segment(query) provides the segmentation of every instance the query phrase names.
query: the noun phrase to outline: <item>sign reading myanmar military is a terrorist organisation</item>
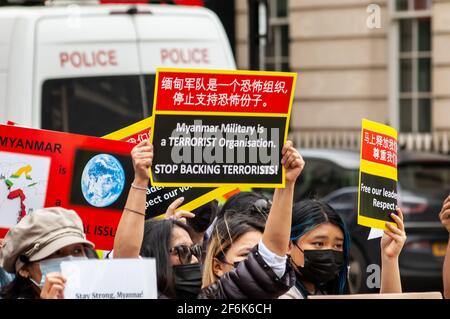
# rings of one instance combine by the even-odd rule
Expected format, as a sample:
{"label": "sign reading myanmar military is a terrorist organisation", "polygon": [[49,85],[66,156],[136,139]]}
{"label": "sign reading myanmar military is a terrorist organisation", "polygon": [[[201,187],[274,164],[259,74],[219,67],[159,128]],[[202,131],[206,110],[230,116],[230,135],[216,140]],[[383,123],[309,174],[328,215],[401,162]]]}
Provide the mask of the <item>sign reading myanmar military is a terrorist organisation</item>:
{"label": "sign reading myanmar military is a terrorist organisation", "polygon": [[154,146],[154,157],[151,172],[151,181],[153,186],[183,186],[212,187],[225,186],[284,187],[284,169],[281,164],[281,149],[287,138],[288,128],[297,73],[240,71],[227,71],[175,69],[158,69],[155,84],[155,91],[151,140]]}
{"label": "sign reading myanmar military is a terrorist organisation", "polygon": [[396,213],[396,209],[398,197],[397,188],[397,132],[394,128],[364,119],[362,120],[361,141],[360,170],[358,198],[358,224],[364,226],[382,229],[386,229],[385,222],[391,223],[393,226],[397,226],[390,217],[390,213]]}
{"label": "sign reading myanmar military is a terrorist organisation", "polygon": [[[182,206],[178,209],[190,211],[236,189],[232,186],[225,186],[217,188],[198,188],[187,186],[178,187],[174,188],[170,187],[162,187],[149,185],[147,189],[146,210],[146,218],[156,217],[164,214],[169,206],[176,198],[183,197],[184,199]],[[148,138],[151,130],[151,118],[147,118],[131,125],[102,137],[108,139],[125,141],[135,145]]]}

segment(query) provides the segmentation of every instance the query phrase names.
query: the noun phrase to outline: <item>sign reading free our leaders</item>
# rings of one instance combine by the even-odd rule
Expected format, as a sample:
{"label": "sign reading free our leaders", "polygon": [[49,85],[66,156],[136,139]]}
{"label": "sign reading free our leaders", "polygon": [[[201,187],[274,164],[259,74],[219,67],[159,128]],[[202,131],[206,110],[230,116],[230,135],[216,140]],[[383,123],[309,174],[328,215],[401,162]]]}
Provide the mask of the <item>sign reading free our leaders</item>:
{"label": "sign reading free our leaders", "polygon": [[241,71],[225,71],[178,69],[157,69],[151,138],[155,151],[151,175],[151,181],[153,186],[187,186],[210,187],[227,186],[284,187],[284,169],[280,163],[282,146],[286,141],[297,73],[288,73]]}
{"label": "sign reading free our leaders", "polygon": [[358,224],[369,227],[381,229],[386,229],[385,223],[389,222],[396,226],[390,216],[391,213],[396,213],[396,207],[398,198],[397,187],[397,131],[391,127],[364,119],[362,120],[361,143],[360,168],[358,199]]}

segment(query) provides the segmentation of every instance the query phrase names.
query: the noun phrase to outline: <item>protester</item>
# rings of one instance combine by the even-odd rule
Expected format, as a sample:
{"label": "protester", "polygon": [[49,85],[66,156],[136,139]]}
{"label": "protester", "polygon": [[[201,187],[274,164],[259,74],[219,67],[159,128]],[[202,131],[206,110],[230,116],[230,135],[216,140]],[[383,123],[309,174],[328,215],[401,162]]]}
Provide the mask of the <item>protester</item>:
{"label": "protester", "polygon": [[339,294],[348,293],[347,276],[347,270],[349,258],[349,249],[350,239],[344,223],[338,214],[328,205],[322,202],[314,200],[306,200],[295,204],[293,208],[291,232],[288,254],[297,278],[295,285],[291,290],[279,298],[286,299],[300,299],[305,298],[310,294],[320,293],[325,294]]}
{"label": "protester", "polygon": [[260,219],[248,215],[235,212],[225,213],[222,221],[217,223],[213,232],[205,263],[203,286],[199,298],[218,299],[242,299],[255,298],[262,299],[277,298],[288,290],[294,284],[294,275],[287,263],[286,253],[288,249],[294,187],[296,179],[300,174],[304,166],[304,162],[289,140],[282,149],[282,164],[286,168],[285,177],[286,185],[284,189],[277,189],[274,194],[273,203],[264,229]]}
{"label": "protester", "polygon": [[66,280],[58,270],[62,261],[71,259],[70,256],[86,259],[88,254],[96,254],[88,251],[93,250],[94,244],[85,239],[82,221],[74,211],[58,207],[37,210],[21,219],[18,224],[10,228],[3,241],[0,251],[0,267],[10,273],[15,273],[15,279],[1,289],[0,296],[6,299],[20,299],[24,298],[39,299],[55,299],[64,298],[64,289]]}
{"label": "protester", "polygon": [[[288,254],[297,279],[293,288],[287,293],[279,298],[284,299],[303,299],[310,295],[343,294],[349,294],[348,279],[350,236],[342,219],[328,204],[317,200],[304,200],[294,205],[292,217],[291,239]],[[403,216],[401,210],[397,209],[398,216],[394,214],[390,215],[399,227],[397,228],[386,222],[387,231],[385,231],[381,242],[382,271],[381,276],[381,293],[402,293],[398,261],[398,257],[406,239],[403,222]]]}
{"label": "protester", "polygon": [[207,287],[215,283],[224,274],[235,268],[233,263],[238,263],[245,259],[251,251],[260,240],[265,227],[265,222],[260,219],[255,218],[242,212],[228,211],[222,218],[218,219],[208,245],[207,258],[204,263],[202,286]]}
{"label": "protester", "polygon": [[[446,254],[443,267],[443,272],[444,296],[446,299],[450,299],[450,237],[449,237]],[[441,222],[446,229],[450,233],[450,195],[444,200],[443,206],[439,215]]]}
{"label": "protester", "polygon": [[175,206],[179,205],[179,201],[172,203],[168,210],[168,218],[163,220],[151,220],[145,221],[145,208],[147,187],[149,182],[149,171],[153,157],[153,148],[149,141],[145,140],[133,148],[131,152],[135,174],[135,178],[131,186],[123,213],[117,229],[114,244],[114,258],[127,258],[150,257],[155,258],[156,262],[158,294],[158,298],[196,298],[201,287],[201,266],[199,262],[201,255],[201,247],[193,243],[191,236],[192,228],[177,219],[194,216],[191,212],[175,212]]}

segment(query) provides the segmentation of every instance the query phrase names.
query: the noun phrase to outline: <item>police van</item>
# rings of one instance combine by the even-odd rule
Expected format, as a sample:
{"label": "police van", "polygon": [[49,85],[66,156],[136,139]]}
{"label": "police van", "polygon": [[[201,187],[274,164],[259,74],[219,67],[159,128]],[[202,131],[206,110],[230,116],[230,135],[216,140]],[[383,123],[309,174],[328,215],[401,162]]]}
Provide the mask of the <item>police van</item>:
{"label": "police van", "polygon": [[67,5],[67,1],[54,0],[50,6],[9,6],[0,8],[0,123],[11,121],[32,127],[97,136],[102,136],[138,121],[151,115],[156,67],[219,69],[236,69],[234,58],[223,27],[215,14],[206,8],[181,6],[140,4],[136,5],[91,5],[91,1],[72,1],[77,4]]}

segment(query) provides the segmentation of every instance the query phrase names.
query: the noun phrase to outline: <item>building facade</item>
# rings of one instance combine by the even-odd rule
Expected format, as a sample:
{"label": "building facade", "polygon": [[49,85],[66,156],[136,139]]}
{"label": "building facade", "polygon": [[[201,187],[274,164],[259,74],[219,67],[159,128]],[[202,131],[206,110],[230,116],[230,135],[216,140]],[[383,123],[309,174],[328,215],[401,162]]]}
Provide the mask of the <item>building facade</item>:
{"label": "building facade", "polygon": [[[391,125],[397,128],[401,134],[399,139],[401,146],[410,149],[436,151],[448,153],[450,148],[450,0],[268,0],[269,29],[263,69],[291,71],[299,73],[291,122],[291,135],[302,147],[323,147],[358,148],[361,119],[366,118]],[[248,69],[250,58],[248,40],[248,1],[236,0],[236,58],[239,68]]]}

